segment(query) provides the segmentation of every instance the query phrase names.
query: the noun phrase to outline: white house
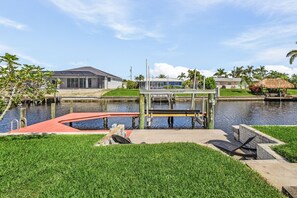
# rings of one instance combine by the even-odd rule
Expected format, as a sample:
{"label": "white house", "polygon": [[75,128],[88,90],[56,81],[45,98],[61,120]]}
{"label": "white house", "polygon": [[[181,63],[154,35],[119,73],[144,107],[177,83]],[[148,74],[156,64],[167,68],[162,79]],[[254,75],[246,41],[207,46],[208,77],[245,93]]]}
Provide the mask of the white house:
{"label": "white house", "polygon": [[[171,88],[169,87],[176,88],[182,88],[182,85],[183,81],[176,78],[152,78],[149,80],[150,88],[151,89],[156,89]],[[138,81],[140,89],[141,88],[146,88],[146,86],[147,80],[145,79],[142,81]]]}
{"label": "white house", "polygon": [[122,79],[119,77],[108,73],[93,67],[87,66],[84,67],[81,67],[67,70],[59,71],[52,71],[54,72],[53,79],[59,79],[63,82],[62,83],[58,88],[63,89],[86,89],[90,88],[105,89],[110,89],[122,87]]}
{"label": "white house", "polygon": [[[234,89],[244,88],[245,90],[248,86],[248,85],[244,80],[241,85],[241,83],[242,79],[240,78],[214,78],[215,82],[216,82],[216,86],[219,88]],[[254,83],[260,81],[256,79],[252,79],[252,83],[253,81]]]}
{"label": "white house", "polygon": [[[235,89],[239,89],[240,87],[240,83],[242,79],[240,78],[214,78],[215,81],[218,88]],[[243,88],[247,85],[245,84],[247,83],[243,82],[242,87]]]}

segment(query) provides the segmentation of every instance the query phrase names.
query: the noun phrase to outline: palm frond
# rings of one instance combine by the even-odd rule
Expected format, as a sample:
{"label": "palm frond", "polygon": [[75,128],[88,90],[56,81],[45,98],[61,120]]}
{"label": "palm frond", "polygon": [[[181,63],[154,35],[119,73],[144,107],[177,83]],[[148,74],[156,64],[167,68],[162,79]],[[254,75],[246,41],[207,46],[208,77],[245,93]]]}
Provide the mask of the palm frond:
{"label": "palm frond", "polygon": [[297,50],[292,50],[285,56],[288,57],[289,57],[293,55],[297,54]]}
{"label": "palm frond", "polygon": [[290,64],[293,64],[294,61],[297,56],[297,52],[296,54],[293,54],[290,58]]}

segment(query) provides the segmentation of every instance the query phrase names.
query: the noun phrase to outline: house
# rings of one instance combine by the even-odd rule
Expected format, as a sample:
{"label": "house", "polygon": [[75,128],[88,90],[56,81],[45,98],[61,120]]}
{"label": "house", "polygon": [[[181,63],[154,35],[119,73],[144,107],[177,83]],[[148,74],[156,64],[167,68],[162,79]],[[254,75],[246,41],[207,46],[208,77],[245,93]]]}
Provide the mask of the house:
{"label": "house", "polygon": [[[173,88],[182,88],[182,85],[183,81],[176,78],[152,78],[148,81],[150,81],[150,89],[156,89]],[[146,79],[142,80],[144,81],[138,81],[139,85],[139,88],[143,88],[142,89],[146,88]]]}
{"label": "house", "polygon": [[55,79],[60,79],[63,83],[57,88],[62,89],[86,89],[90,88],[99,89],[111,89],[115,88],[122,87],[122,79],[119,77],[108,73],[93,67],[87,66],[83,67],[82,67],[71,69],[60,71],[53,71],[54,74],[52,78]]}
{"label": "house", "polygon": [[235,89],[244,88],[246,87],[246,83],[244,81],[241,86],[241,84],[240,84],[242,80],[241,78],[214,78],[214,79],[216,83],[217,88]]}
{"label": "house", "polygon": [[[245,89],[248,88],[248,84],[240,78],[214,78],[214,79],[216,83],[217,88],[235,89],[243,88]],[[252,83],[256,83],[260,80],[252,78]]]}

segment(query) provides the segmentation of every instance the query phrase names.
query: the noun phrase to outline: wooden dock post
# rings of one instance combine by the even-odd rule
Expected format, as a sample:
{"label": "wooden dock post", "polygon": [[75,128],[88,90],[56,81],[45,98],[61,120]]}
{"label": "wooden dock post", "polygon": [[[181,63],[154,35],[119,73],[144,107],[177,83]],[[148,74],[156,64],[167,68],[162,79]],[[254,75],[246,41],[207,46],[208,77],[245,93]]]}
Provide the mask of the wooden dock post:
{"label": "wooden dock post", "polygon": [[145,114],[144,107],[145,109],[144,99],[144,95],[142,94],[140,94],[139,101],[139,114],[140,112],[139,121],[139,129],[144,129],[145,119]]}
{"label": "wooden dock post", "polygon": [[215,103],[214,94],[208,94],[207,112],[207,128],[210,129],[214,129],[214,107]]}
{"label": "wooden dock post", "polygon": [[73,100],[71,100],[70,103],[70,113],[73,113]]}
{"label": "wooden dock post", "polygon": [[51,119],[54,119],[56,116],[56,103],[51,103]]}
{"label": "wooden dock post", "polygon": [[104,120],[103,121],[104,129],[108,129],[108,118],[106,117],[102,119]]}
{"label": "wooden dock post", "polygon": [[19,122],[20,124],[20,128],[25,127],[26,127],[27,123],[26,118],[26,108],[20,108],[20,118]]}
{"label": "wooden dock post", "polygon": [[132,129],[135,129],[136,127],[135,119],[137,118],[133,117],[132,118]]}

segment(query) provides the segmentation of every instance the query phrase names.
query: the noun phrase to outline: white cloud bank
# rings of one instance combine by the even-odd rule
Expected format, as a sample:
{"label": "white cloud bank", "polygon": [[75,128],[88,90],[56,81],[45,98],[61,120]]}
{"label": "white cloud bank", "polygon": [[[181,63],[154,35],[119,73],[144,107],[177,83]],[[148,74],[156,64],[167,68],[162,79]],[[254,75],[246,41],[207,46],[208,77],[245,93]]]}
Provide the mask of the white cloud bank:
{"label": "white cloud bank", "polygon": [[282,65],[267,65],[264,67],[268,70],[272,70],[277,71],[283,73],[289,74],[291,76],[293,74],[297,74],[297,68],[295,67],[290,67]]}
{"label": "white cloud bank", "polygon": [[[155,63],[154,66],[154,68],[150,69],[150,74],[155,77],[160,76],[158,75],[163,74],[169,77],[173,78],[177,78],[177,76],[181,74],[183,72],[187,75],[190,68],[183,66],[175,66],[165,63]],[[212,70],[202,70],[196,69],[199,71],[204,75],[207,77],[212,76],[215,72]]]}
{"label": "white cloud bank", "polygon": [[[17,56],[19,58],[24,60],[29,61],[29,64],[33,64],[38,65],[45,67],[47,67],[47,69],[51,69],[54,68],[51,64],[45,63],[38,60],[30,56],[20,52],[17,50],[11,47],[5,46],[7,45],[1,45],[0,43],[0,52],[3,52],[13,54]],[[19,62],[23,63],[22,61]]]}
{"label": "white cloud bank", "polygon": [[0,18],[0,25],[1,25],[13,28],[19,30],[28,30],[28,27],[25,25],[20,23],[7,18],[1,17]]}

